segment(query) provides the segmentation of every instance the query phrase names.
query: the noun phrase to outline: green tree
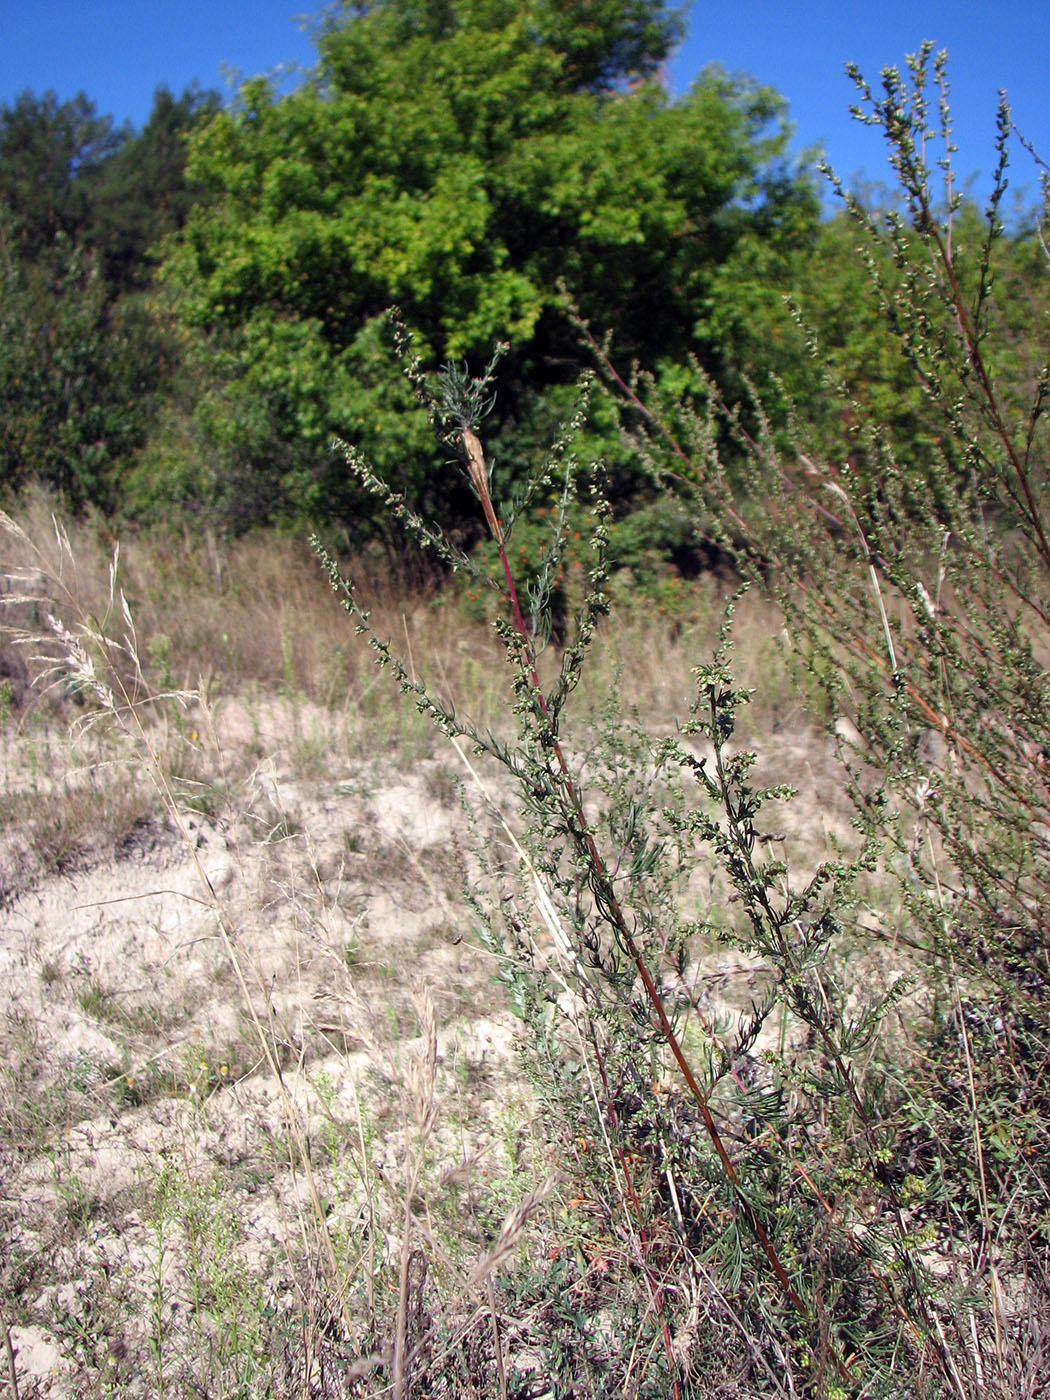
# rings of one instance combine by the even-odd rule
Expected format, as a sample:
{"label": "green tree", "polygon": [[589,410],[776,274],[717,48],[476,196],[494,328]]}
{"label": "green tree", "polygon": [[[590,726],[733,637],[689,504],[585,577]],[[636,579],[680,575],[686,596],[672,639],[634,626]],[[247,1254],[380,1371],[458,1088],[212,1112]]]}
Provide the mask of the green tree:
{"label": "green tree", "polygon": [[38,98],[27,90],[18,97],[13,106],[0,105],[0,203],[7,208],[9,235],[15,242],[9,253],[31,261],[53,245],[60,235],[74,238],[83,232],[90,218],[92,185],[100,169],[130,136],[128,127],[114,128],[112,117],[98,115],[96,105],[82,93],[61,104],[53,90]]}
{"label": "green tree", "polygon": [[8,497],[30,478],[45,481],[75,507],[89,503],[111,510],[116,504],[120,468],[144,441],[153,410],[151,394],[164,371],[164,350],[157,330],[141,308],[130,302],[113,307],[94,260],[61,236],[46,257],[30,263],[11,255],[18,238],[0,209],[0,457],[0,487]]}
{"label": "green tree", "polygon": [[0,393],[4,409],[0,430],[0,481],[8,495],[30,477],[42,478],[73,504],[115,508],[121,494],[121,482],[158,411],[157,392],[167,392],[174,367],[176,339],[162,329],[142,295],[152,276],[151,246],[181,225],[197,193],[185,181],[186,134],[203,114],[217,109],[218,96],[189,90],[178,100],[160,88],[149,122],[139,135],[115,126],[83,95],[61,104],[52,92],[39,99],[27,92],[0,112]]}
{"label": "green tree", "polygon": [[261,79],[246,84],[236,108],[217,114],[193,136],[189,176],[206,191],[165,264],[186,324],[209,335],[223,372],[200,411],[229,452],[227,473],[253,483],[260,509],[349,518],[358,509],[327,446],[333,431],[360,443],[389,477],[456,518],[458,483],[407,419],[376,319],[398,303],[424,358],[481,358],[496,340],[510,341],[495,440],[497,467],[512,475],[536,444],[526,428],[579,367],[575,333],[563,314],[559,280],[594,324],[614,326],[623,352],[651,364],[666,354],[714,355],[705,300],[713,294],[719,268],[748,235],[786,248],[807,235],[817,219],[813,192],[785,167],[783,105],[771,91],[711,70],[677,103],[651,78],[681,31],[678,15],[658,0],[611,0],[568,6],[548,0],[385,0],[342,12],[320,36],[318,76],[282,99]]}
{"label": "green tree", "polygon": [[151,115],[142,131],[127,138],[99,168],[90,193],[90,209],[82,236],[97,251],[103,275],[112,291],[141,290],[150,283],[155,265],[151,250],[163,237],[181,228],[201,193],[185,177],[189,134],[198,122],[219,109],[219,94],[188,87],[178,99],[163,85],[156,90]]}

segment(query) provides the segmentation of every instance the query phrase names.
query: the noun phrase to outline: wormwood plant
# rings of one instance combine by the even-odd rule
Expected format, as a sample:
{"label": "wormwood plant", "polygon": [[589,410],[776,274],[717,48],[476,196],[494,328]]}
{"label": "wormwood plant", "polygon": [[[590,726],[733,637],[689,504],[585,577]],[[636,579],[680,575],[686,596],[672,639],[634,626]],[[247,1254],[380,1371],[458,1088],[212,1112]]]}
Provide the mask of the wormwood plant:
{"label": "wormwood plant", "polygon": [[[582,469],[571,451],[591,387],[584,383],[577,413],[519,499],[497,510],[480,431],[491,397],[497,355],[480,378],[448,366],[431,386],[402,337],[406,369],[438,435],[466,472],[502,564],[499,583],[382,484],[357,450],[343,446],[349,467],[418,541],[499,600],[496,630],[504,646],[513,737],[484,732],[423,683],[374,629],[356,594],[319,541],[314,542],[331,582],[382,666],[452,740],[496,761],[516,783],[522,819],[518,834],[503,826],[519,878],[497,871],[494,896],[476,889],[471,901],[521,1022],[524,1054],[546,1107],[546,1128],[594,1222],[582,1245],[603,1283],[591,1305],[612,1310],[602,1345],[591,1358],[607,1386],[635,1385],[645,1394],[707,1394],[735,1353],[753,1394],[890,1395],[906,1372],[917,1394],[940,1395],[953,1373],[909,1186],[891,1167],[895,1138],[884,1122],[883,1084],[864,1058],[908,991],[906,980],[889,975],[866,996],[839,974],[855,928],[856,886],[875,866],[874,846],[820,865],[808,882],[793,883],[762,822],[766,805],[790,798],[790,787],[755,782],[755,757],[733,743],[738,714],[750,697],[732,682],[728,614],[717,654],[695,672],[696,696],[675,736],[653,741],[638,721],[610,709],[597,733],[572,721],[572,701],[606,612],[607,518],[599,466]],[[587,584],[560,656],[550,655],[550,596],[565,547],[567,515],[580,494],[591,516]],[[736,949],[750,969],[753,1003],[735,1023],[703,994],[703,960],[718,939]],[[525,600],[516,588],[508,554],[516,519],[537,500],[551,503],[548,559]]]}
{"label": "wormwood plant", "polygon": [[[1036,1394],[1048,1381],[1040,1339],[1050,1301],[1046,1268],[1050,1035],[1050,838],[1050,519],[1050,468],[1045,413],[1050,384],[1047,282],[1036,288],[1028,325],[1011,325],[995,296],[1011,239],[1001,217],[1014,132],[1004,96],[998,114],[994,184],[981,225],[962,221],[955,183],[946,61],[927,46],[901,71],[886,68],[878,93],[854,70],[861,119],[882,131],[899,182],[898,208],[872,216],[835,181],[857,228],[877,304],[925,399],[929,437],[940,449],[922,474],[898,457],[883,426],[828,376],[857,432],[846,462],[824,462],[808,449],[804,424],[754,405],[753,428],[726,408],[711,385],[690,403],[660,404],[652,384],[620,377],[602,346],[589,339],[634,440],[657,474],[734,553],[740,568],[774,590],[790,623],[798,658],[826,692],[828,714],[839,719],[844,771],[862,830],[882,841],[895,890],[883,885],[861,920],[869,947],[886,949],[917,989],[898,1019],[892,1053],[884,1035],[870,1041],[884,1076],[877,1116],[848,1089],[873,1177],[907,1234],[937,1242],[939,1284],[931,1297],[919,1274],[896,1276],[901,1309],[932,1341],[954,1394]],[[727,448],[745,464],[751,488],[745,501],[727,490]],[[1047,257],[1048,168],[1035,157],[1042,178],[1042,223],[1030,237],[1033,253]]]}

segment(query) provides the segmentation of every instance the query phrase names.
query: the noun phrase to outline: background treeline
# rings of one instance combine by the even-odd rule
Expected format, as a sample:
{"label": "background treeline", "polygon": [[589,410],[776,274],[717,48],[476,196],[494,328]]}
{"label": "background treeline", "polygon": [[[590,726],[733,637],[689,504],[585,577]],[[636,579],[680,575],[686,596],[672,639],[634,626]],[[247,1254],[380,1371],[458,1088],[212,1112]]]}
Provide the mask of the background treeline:
{"label": "background treeline", "polygon": [[[626,375],[636,364],[672,402],[708,375],[746,426],[754,421],[753,393],[803,420],[812,451],[836,459],[859,455],[853,423],[870,410],[902,458],[920,468],[937,443],[922,398],[871,296],[848,217],[822,219],[816,172],[789,159],[785,103],[770,89],[712,68],[676,101],[659,82],[660,66],[682,33],[679,11],[656,0],[596,0],[584,7],[545,0],[383,0],[330,15],[319,33],[316,72],[288,96],[255,78],[225,108],[215,93],[159,91],[144,130],[117,129],[88,98],[23,95],[0,111],[0,475],[6,498],[35,478],[68,499],[127,519],[207,522],[227,532],[306,520],[339,528],[354,545],[391,532],[349,479],[332,435],[358,443],[386,478],[471,543],[466,484],[435,447],[391,351],[387,308],[398,305],[424,363],[486,360],[495,342],[509,341],[489,443],[500,490],[511,491],[573,404],[576,380],[589,357],[568,306],[612,339],[612,357]],[[685,569],[695,542],[622,443],[612,406],[593,403],[584,450],[605,458],[626,561],[671,552]],[[1024,380],[1022,330],[1040,297],[1032,219],[1018,219],[998,274],[1019,331],[1002,339]],[[964,207],[955,219],[962,244],[979,213]],[[723,428],[728,471],[739,461]],[[806,327],[798,328],[784,297],[798,305]]]}
{"label": "background treeline", "polygon": [[160,239],[181,227],[199,194],[186,179],[186,135],[197,122],[219,109],[219,96],[191,91],[177,99],[161,87],[150,118],[141,132],[117,127],[83,94],[61,103],[53,92],[38,98],[28,92],[0,110],[0,442],[0,472],[6,497],[33,478],[59,491],[72,507],[93,504],[108,512],[133,505],[127,497],[129,474],[148,448],[176,358],[171,332],[157,318],[151,298]]}

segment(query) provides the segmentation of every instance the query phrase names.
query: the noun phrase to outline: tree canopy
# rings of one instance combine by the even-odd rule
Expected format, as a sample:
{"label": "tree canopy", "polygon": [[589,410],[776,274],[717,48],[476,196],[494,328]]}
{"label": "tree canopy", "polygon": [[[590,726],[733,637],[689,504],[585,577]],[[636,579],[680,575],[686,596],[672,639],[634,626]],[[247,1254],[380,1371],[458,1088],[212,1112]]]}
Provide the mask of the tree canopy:
{"label": "tree canopy", "polygon": [[[0,484],[10,492],[35,474],[82,503],[142,519],[205,518],[231,531],[274,522],[335,523],[359,542],[387,527],[348,477],[332,436],[357,444],[383,476],[469,543],[476,515],[465,480],[441,458],[392,351],[386,313],[396,305],[425,366],[466,362],[474,371],[505,341],[495,413],[486,422],[490,463],[505,498],[534,465],[573,406],[574,386],[588,358],[574,313],[612,337],[616,364],[648,373],[664,403],[714,381],[727,475],[747,491],[746,459],[729,421],[749,432],[801,417],[812,454],[861,464],[857,422],[873,415],[898,456],[922,474],[942,433],[870,294],[849,218],[821,219],[812,173],[789,160],[786,108],[775,92],[747,77],[707,68],[683,97],[671,97],[659,74],[682,30],[681,13],[663,0],[376,0],[327,11],[319,23],[317,68],[291,93],[252,78],[224,108],[215,93],[158,91],[145,128],[118,127],[85,96],[23,95],[0,111],[0,357]],[[618,525],[639,542],[674,534],[643,467],[622,441],[611,402],[595,397],[579,451],[604,461]],[[1030,375],[1025,337],[1045,305],[1031,227],[996,247],[1008,333],[996,342],[1021,383]],[[966,256],[978,212],[964,204],[954,215],[961,276],[975,276]],[[878,268],[888,300],[907,293],[890,256]],[[784,295],[792,296],[806,325],[794,325]]]}
{"label": "tree canopy", "polygon": [[185,182],[186,134],[203,113],[218,107],[217,95],[190,91],[177,100],[163,87],[157,91],[150,120],[140,134],[114,124],[83,94],[62,103],[52,91],[39,98],[25,92],[10,106],[0,106],[0,483],[9,493],[33,476],[60,490],[70,503],[112,510],[122,504],[125,469],[145,443],[157,407],[156,396],[172,365],[173,344],[141,301],[154,269],[149,252],[159,238],[178,229],[199,194]]}
{"label": "tree canopy", "polygon": [[[498,340],[514,349],[500,399],[501,426],[535,408],[535,397],[575,377],[580,357],[562,310],[562,284],[586,316],[615,328],[623,353],[647,363],[689,351],[717,360],[706,309],[719,269],[748,238],[761,237],[776,258],[810,237],[818,214],[812,187],[787,167],[783,103],[770,89],[711,70],[676,102],[653,77],[681,31],[678,14],[655,0],[609,0],[573,6],[538,0],[385,0],[343,10],[320,35],[318,72],[311,82],[282,98],[262,79],[246,84],[235,107],[216,114],[194,134],[188,174],[206,192],[165,264],[183,323],[208,337],[223,362],[222,380],[207,410],[213,430],[259,474],[281,470],[282,481],[259,496],[325,515],[347,510],[326,448],[333,431],[356,439],[395,477],[430,478],[440,466],[405,425],[405,401],[382,352],[375,321],[394,303],[400,307],[423,355],[434,360],[484,357]],[[291,474],[287,444],[299,444]]]}
{"label": "tree canopy", "polygon": [[27,91],[20,95],[12,106],[0,105],[0,201],[7,209],[10,231],[21,257],[32,260],[63,235],[73,238],[82,233],[90,219],[93,183],[106,162],[130,136],[127,128],[115,128],[111,117],[99,115],[95,104],[83,93],[64,103],[51,90],[39,98]]}

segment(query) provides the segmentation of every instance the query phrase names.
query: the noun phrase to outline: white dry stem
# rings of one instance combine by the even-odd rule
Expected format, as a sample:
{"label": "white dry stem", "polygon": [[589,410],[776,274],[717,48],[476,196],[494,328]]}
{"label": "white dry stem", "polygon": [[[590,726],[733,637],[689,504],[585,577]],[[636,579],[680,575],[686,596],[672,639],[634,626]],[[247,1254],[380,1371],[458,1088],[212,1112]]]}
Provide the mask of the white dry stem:
{"label": "white dry stem", "polygon": [[941,1353],[947,1364],[949,1376],[954,1385],[961,1400],[967,1400],[966,1390],[949,1347],[940,1318],[935,1311],[932,1316],[941,1346]]}
{"label": "white dry stem", "polygon": [[968,1320],[971,1334],[972,1350],[975,1372],[979,1389],[983,1390],[985,1386],[985,1378],[980,1346],[975,1317],[971,1310],[968,1314]]}
{"label": "white dry stem", "polygon": [[867,561],[869,572],[883,627],[892,672],[896,675],[898,668],[890,627],[877,574],[869,547],[859,520],[846,492],[838,483],[828,482],[825,486],[842,500],[854,522],[864,555]]}

